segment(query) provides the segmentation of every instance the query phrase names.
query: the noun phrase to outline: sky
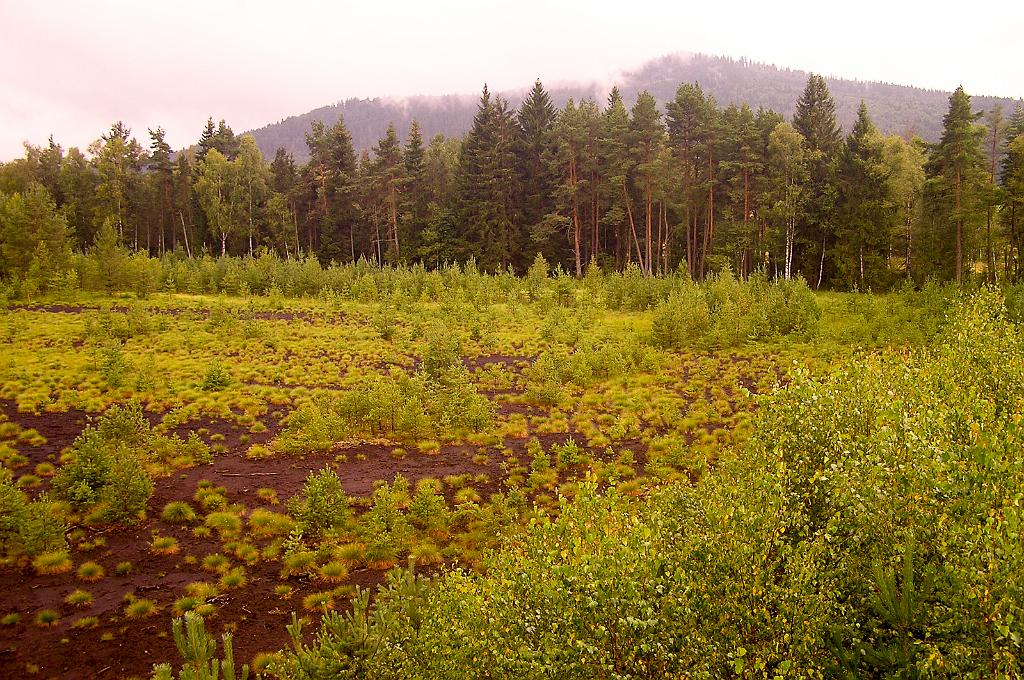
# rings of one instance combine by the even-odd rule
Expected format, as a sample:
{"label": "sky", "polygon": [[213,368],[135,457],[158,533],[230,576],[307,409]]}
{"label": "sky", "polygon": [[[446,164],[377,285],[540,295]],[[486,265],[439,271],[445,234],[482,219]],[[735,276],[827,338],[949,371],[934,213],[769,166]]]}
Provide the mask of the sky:
{"label": "sky", "polygon": [[538,76],[547,84],[571,82],[610,84],[621,72],[668,53],[691,52],[731,56],[837,76],[951,90],[961,83],[969,93],[1024,98],[1024,2],[951,3],[862,0],[858,2],[687,2],[516,0],[322,1],[177,0],[171,3],[104,0],[0,0],[0,162],[23,155],[23,141],[44,146],[52,133],[61,146],[85,148],[120,119],[148,146],[147,129],[162,126],[172,147],[181,148],[196,142],[208,117],[225,120],[238,133],[347,98],[478,92],[484,82],[497,91],[526,88]]}

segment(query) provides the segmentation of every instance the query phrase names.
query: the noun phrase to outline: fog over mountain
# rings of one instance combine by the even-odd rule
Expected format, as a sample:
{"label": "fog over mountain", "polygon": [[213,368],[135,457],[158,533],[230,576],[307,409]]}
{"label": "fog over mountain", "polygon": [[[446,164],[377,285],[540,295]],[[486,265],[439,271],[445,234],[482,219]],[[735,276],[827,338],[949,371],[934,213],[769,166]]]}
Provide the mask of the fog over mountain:
{"label": "fog over mountain", "polygon": [[[720,56],[674,54],[647,62],[635,70],[624,72],[614,83],[566,84],[546,84],[556,105],[563,106],[568,99],[591,98],[603,103],[612,85],[617,85],[630,105],[638,93],[646,89],[662,104],[673,98],[680,83],[696,82],[722,105],[747,103],[753,108],[768,107],[790,117],[809,75],[806,71]],[[362,99],[352,98],[306,112],[252,131],[261,150],[270,158],[280,146],[302,162],[309,156],[304,137],[312,122],[319,119],[330,126],[343,116],[357,150],[371,149],[392,121],[404,140],[412,120],[417,118],[427,139],[436,134],[461,137],[469,128],[477,107],[479,92],[436,96],[418,96],[399,99],[384,98]],[[860,81],[825,75],[836,105],[838,121],[848,130],[863,99],[874,121],[883,132],[918,136],[934,142],[940,134],[950,92],[879,82]],[[1017,103],[1014,99],[971,93],[975,110],[987,110],[999,103],[1008,114]],[[532,83],[524,83],[520,90],[499,92],[514,107],[518,107]]]}

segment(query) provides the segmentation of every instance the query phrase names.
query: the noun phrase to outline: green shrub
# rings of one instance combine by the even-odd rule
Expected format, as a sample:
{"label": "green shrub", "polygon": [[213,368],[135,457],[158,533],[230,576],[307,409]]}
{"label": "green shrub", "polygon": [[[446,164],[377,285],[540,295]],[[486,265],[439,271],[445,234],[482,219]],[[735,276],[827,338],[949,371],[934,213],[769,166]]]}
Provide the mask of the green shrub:
{"label": "green shrub", "polygon": [[147,442],[152,433],[138,403],[134,402],[123,407],[112,406],[95,425],[86,428],[73,444],[71,461],[61,466],[53,478],[51,487],[56,494],[79,509],[95,509],[100,520],[112,522],[130,522],[142,515],[153,489],[152,480],[139,460],[147,454]]}
{"label": "green shrub", "polygon": [[304,533],[314,537],[320,537],[335,529],[342,528],[348,524],[351,518],[349,499],[342,488],[340,480],[335,472],[329,468],[325,468],[320,471],[309,475],[300,493],[288,501],[289,511],[302,528]]}

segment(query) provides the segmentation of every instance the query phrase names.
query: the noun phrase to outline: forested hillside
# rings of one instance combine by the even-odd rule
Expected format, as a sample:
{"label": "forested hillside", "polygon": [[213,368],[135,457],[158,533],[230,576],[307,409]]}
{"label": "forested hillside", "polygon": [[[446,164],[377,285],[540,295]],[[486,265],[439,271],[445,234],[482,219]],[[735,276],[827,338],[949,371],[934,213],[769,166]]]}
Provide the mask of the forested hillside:
{"label": "forested hillside", "polygon": [[[365,99],[351,98],[273,123],[251,132],[269,160],[280,146],[301,162],[309,157],[304,138],[313,121],[319,120],[330,126],[343,117],[357,150],[369,149],[384,134],[389,123],[393,121],[400,136],[405,137],[414,118],[419,122],[423,133],[428,139],[434,135],[461,136],[469,130],[476,110],[476,98],[468,95],[419,96],[402,99],[379,98]],[[670,55],[647,63],[617,79],[617,86],[625,99],[630,102],[643,90],[649,91],[661,105],[671,100],[679,83],[697,83],[721,105],[741,104],[772,109],[790,117],[809,74],[805,71],[783,68],[742,59],[702,55]],[[835,100],[838,121],[846,131],[851,128],[861,101],[865,101],[881,131],[909,136],[915,134],[928,141],[937,141],[941,133],[941,120],[950,92],[883,83],[825,77]],[[604,99],[608,88],[594,84],[554,87],[551,92],[552,101],[561,108],[568,99]],[[1015,105],[1011,99],[977,95],[974,105],[986,110],[998,103],[1009,111]],[[529,92],[524,90],[500,93],[512,107],[518,107]]]}
{"label": "forested hillside", "polygon": [[25,157],[0,166],[0,275],[42,291],[69,281],[73,251],[110,250],[123,246],[144,255],[175,259],[274,252],[285,259],[313,256],[323,263],[370,261],[382,266],[419,264],[429,269],[474,261],[481,270],[525,272],[537,256],[578,277],[590,263],[609,272],[634,267],[648,277],[684,270],[696,281],[729,268],[743,279],[759,269],[772,279],[803,277],[815,288],[882,290],[910,281],[1020,278],[1020,220],[1024,198],[1024,108],[982,110],[961,87],[948,98],[938,143],[881,132],[867,103],[862,103],[848,131],[841,127],[836,103],[824,78],[811,74],[795,101],[791,118],[769,108],[722,103],[697,84],[683,82],[663,107],[647,89],[628,100],[616,87],[606,100],[570,99],[560,108],[539,80],[518,108],[484,88],[465,137],[426,136],[415,118],[403,140],[393,123],[369,151],[358,151],[347,121],[313,122],[304,140],[310,157],[303,165],[281,147],[268,165],[252,135],[236,136],[227,123],[209,121],[195,148],[174,157],[161,129],[150,130],[148,152],[120,121],[83,153],[51,141],[47,148],[28,146]]}

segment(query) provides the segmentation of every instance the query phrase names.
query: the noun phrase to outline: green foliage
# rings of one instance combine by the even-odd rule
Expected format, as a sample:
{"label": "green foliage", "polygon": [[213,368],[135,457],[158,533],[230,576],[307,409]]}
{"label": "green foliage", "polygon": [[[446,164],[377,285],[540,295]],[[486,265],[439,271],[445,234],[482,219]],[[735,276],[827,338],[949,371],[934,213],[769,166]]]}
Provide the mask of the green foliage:
{"label": "green foliage", "polygon": [[673,349],[686,347],[705,348],[733,347],[752,340],[765,340],[783,336],[808,338],[816,332],[821,312],[813,294],[802,279],[784,280],[769,284],[762,276],[755,275],[745,282],[736,280],[727,268],[702,285],[687,283],[656,308],[652,320],[652,340],[656,346]]}
{"label": "green foliage", "polygon": [[351,519],[351,512],[348,499],[335,472],[328,467],[320,471],[309,475],[300,493],[288,501],[289,510],[305,534],[315,538],[323,536],[331,531],[345,527]]}
{"label": "green foliage", "polygon": [[150,455],[150,441],[154,437],[138,403],[134,402],[123,407],[113,406],[93,425],[88,427],[75,441],[72,447],[73,458],[59,468],[53,479],[51,488],[58,497],[68,501],[76,508],[93,510],[99,520],[107,522],[130,522],[137,519],[144,511],[153,489],[153,481],[141,462]]}
{"label": "green foliage", "polygon": [[378,376],[365,380],[360,387],[343,393],[319,396],[299,407],[287,417],[285,431],[273,442],[274,449],[282,453],[299,454],[326,450],[339,441],[363,438],[389,437],[400,440],[413,440],[418,438],[454,436],[459,433],[481,431],[491,423],[494,417],[494,406],[487,398],[479,394],[463,366],[446,369],[437,379],[422,372],[412,377],[405,374]]}
{"label": "green foliage", "polygon": [[23,555],[34,557],[46,552],[66,550],[67,546],[65,535],[67,528],[67,522],[57,504],[50,501],[47,494],[41,494],[31,501],[12,483],[9,472],[3,470],[0,474],[0,553],[11,555]]}
{"label": "green foliage", "polygon": [[[666,486],[639,500],[618,493],[614,486],[599,494],[594,479],[579,486],[575,501],[561,500],[556,520],[540,518],[508,546],[487,556],[482,576],[452,571],[423,593],[381,592],[373,608],[358,597],[351,618],[326,618],[313,645],[306,645],[292,628],[296,646],[273,670],[281,677],[448,677],[472,674],[487,677],[593,677],[596,668],[608,675],[719,677],[735,674],[806,677],[915,677],[933,674],[1014,677],[1021,673],[1019,631],[1024,595],[1018,584],[1024,561],[1019,529],[1024,478],[1024,340],[1003,317],[999,296],[984,291],[956,309],[944,338],[934,347],[909,354],[895,351],[853,359],[823,377],[797,372],[790,387],[762,400],[756,432],[743,456],[727,459],[695,485]],[[382,517],[398,517],[391,490],[383,486],[375,500]],[[545,457],[540,445],[530,444],[535,462]]]}
{"label": "green foliage", "polygon": [[[227,632],[222,637],[224,652],[223,659],[217,658],[217,643],[207,631],[202,616],[190,610],[183,617],[172,620],[172,632],[176,646],[184,662],[177,676],[177,680],[246,680],[249,675],[249,667],[243,664],[240,674],[236,674],[233,655],[232,634]],[[173,669],[169,664],[161,664],[154,667],[152,680],[174,680]]]}

